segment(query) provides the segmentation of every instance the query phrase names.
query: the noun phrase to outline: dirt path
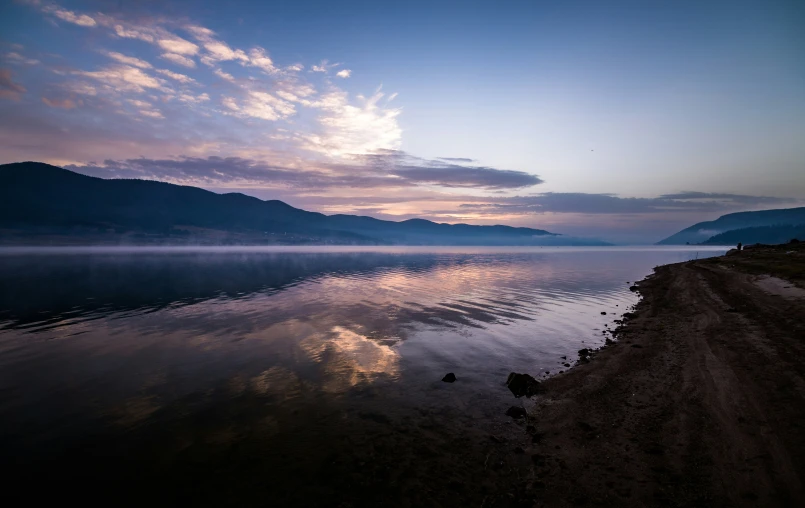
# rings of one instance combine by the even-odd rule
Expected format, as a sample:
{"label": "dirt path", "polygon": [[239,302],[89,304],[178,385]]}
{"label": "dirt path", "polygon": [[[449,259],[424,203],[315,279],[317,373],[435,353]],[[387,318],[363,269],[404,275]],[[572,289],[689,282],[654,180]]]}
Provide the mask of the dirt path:
{"label": "dirt path", "polygon": [[533,490],[540,506],[567,506],[587,504],[644,506],[651,505],[690,506],[805,506],[805,299],[783,297],[763,290],[756,284],[757,276],[731,270],[720,263],[702,261],[659,267],[655,275],[639,285],[643,297],[635,317],[620,329],[619,342],[601,351],[591,362],[545,382],[546,394],[537,400],[535,437],[528,440],[534,463]]}

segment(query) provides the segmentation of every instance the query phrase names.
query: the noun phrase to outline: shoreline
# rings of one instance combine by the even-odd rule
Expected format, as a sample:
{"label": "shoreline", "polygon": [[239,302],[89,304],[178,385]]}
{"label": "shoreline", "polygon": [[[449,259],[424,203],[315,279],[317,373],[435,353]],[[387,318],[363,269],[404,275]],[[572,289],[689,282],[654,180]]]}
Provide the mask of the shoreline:
{"label": "shoreline", "polygon": [[[801,245],[761,247],[719,257],[661,266],[637,285],[642,297],[627,320],[614,329],[617,340],[595,352],[594,358],[542,382],[543,394],[533,398],[528,425],[521,421],[524,432],[521,446],[530,453],[534,465],[527,486],[539,506],[610,505],[625,506],[791,506],[805,502],[805,362],[805,249]],[[777,279],[788,286],[763,284],[762,271],[771,276],[802,274],[800,278]]]}

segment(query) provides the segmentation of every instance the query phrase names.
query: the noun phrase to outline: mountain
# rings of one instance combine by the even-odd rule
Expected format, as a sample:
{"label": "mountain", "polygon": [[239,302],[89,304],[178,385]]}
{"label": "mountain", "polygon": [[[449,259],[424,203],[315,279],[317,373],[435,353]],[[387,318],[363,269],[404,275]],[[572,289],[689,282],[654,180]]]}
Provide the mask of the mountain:
{"label": "mountain", "polygon": [[662,245],[696,244],[708,241],[711,237],[733,230],[767,226],[800,225],[805,224],[805,207],[796,208],[741,212],[724,215],[713,221],[700,222],[662,240],[657,244]]}
{"label": "mountain", "polygon": [[793,239],[805,240],[805,224],[798,225],[784,225],[751,227],[732,230],[716,235],[701,243],[704,245],[736,245],[740,242],[746,245],[754,244],[758,243],[770,245],[781,244],[786,243]]}
{"label": "mountain", "polygon": [[23,162],[0,165],[0,225],[3,243],[111,243],[248,244],[331,244],[482,245],[605,244],[597,241],[568,238],[538,229],[495,226],[451,225],[416,219],[398,222],[353,215],[327,215],[298,209],[278,200],[263,200],[238,193],[219,194],[198,188],[148,180],[104,179],[84,175],[43,163]]}

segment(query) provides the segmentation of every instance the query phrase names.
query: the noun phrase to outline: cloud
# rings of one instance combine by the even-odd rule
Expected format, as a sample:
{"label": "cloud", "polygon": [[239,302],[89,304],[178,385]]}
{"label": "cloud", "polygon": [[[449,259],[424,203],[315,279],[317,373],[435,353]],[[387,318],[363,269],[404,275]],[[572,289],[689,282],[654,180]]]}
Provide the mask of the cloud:
{"label": "cloud", "polygon": [[517,189],[537,185],[544,182],[536,175],[522,171],[506,170],[483,166],[469,166],[446,162],[440,159],[430,160],[416,157],[399,150],[379,150],[375,153],[364,155],[358,157],[365,165],[379,171],[386,172],[402,180],[420,185],[434,185],[451,188],[469,188],[490,190],[503,189]]}
{"label": "cloud", "polygon": [[287,101],[274,96],[270,93],[257,91],[250,91],[245,99],[239,104],[233,97],[228,97],[224,99],[223,104],[237,116],[244,117],[251,117],[266,120],[273,121],[286,118],[296,113],[294,105]]}
{"label": "cloud", "polygon": [[214,74],[227,81],[233,83],[236,81],[234,77],[231,74],[227,73],[221,69],[215,69]]}
{"label": "cloud", "polygon": [[13,81],[11,71],[8,69],[4,69],[0,68],[0,98],[4,99],[8,99],[16,101],[20,100],[21,97],[27,90],[21,85]]}
{"label": "cloud", "polygon": [[[664,214],[674,212],[716,212],[732,210],[749,206],[782,205],[788,203],[796,203],[795,199],[760,196],[753,196],[726,194],[684,193],[663,195],[653,198],[620,197],[612,194],[574,193],[555,193],[551,192],[527,196],[506,197],[496,198],[494,202],[468,203],[460,205],[462,210],[493,215],[529,215],[547,213],[570,213],[595,215],[602,214]],[[697,196],[691,201],[691,195]]]}
{"label": "cloud", "polygon": [[274,65],[273,61],[267,54],[264,49],[259,47],[251,49],[249,56],[249,65],[260,68],[265,72],[269,74],[274,74],[278,72],[278,70]]}
{"label": "cloud", "polygon": [[164,39],[160,39],[156,41],[159,46],[168,53],[173,54],[192,56],[198,54],[199,48],[196,44],[176,36],[173,37]]}
{"label": "cloud", "polygon": [[71,11],[51,5],[47,5],[42,8],[43,11],[52,15],[64,21],[86,27],[93,27],[97,25],[97,23],[94,18],[84,14],[78,15]]}
{"label": "cloud", "polygon": [[437,159],[450,162],[465,163],[472,163],[476,161],[473,159],[467,158],[445,157],[437,157]]}
{"label": "cloud", "polygon": [[[399,149],[402,133],[397,121],[402,109],[389,107],[387,98],[378,88],[372,96],[352,95],[327,79],[315,86],[300,72],[307,67],[301,63],[281,64],[263,47],[238,48],[205,27],[166,17],[143,17],[73,12],[76,20],[85,14],[95,22],[91,47],[112,61],[99,67],[82,67],[87,60],[73,54],[63,56],[63,64],[45,77],[43,86],[63,92],[82,108],[82,115],[71,115],[72,130],[81,124],[98,137],[90,118],[105,126],[103,140],[115,139],[115,143],[92,143],[85,140],[86,149],[74,146],[77,140],[67,135],[59,140],[65,155],[57,160],[80,161],[65,154],[82,154],[83,160],[124,159],[136,154],[160,158],[168,153],[194,155],[213,149],[216,155],[243,155],[259,161],[280,151],[291,161],[314,161],[312,168],[328,168],[330,162],[343,164],[335,171],[344,185],[378,185],[393,180],[400,186],[412,186],[428,179],[430,185],[470,185],[484,180],[484,169],[468,169],[468,179],[457,178],[442,167],[443,175],[417,173],[421,168],[409,168],[407,174],[377,173],[359,160],[360,155]],[[198,69],[191,75],[162,67],[138,47],[139,42],[148,44],[161,59],[174,65]],[[41,124],[48,124],[47,107],[37,94],[38,107],[17,113]],[[116,40],[127,38],[126,51],[104,46],[99,31]],[[29,150],[29,158],[37,158],[35,153],[57,154],[56,146]],[[327,72],[341,64],[324,61],[314,67]],[[9,88],[3,96],[19,98],[20,92]],[[119,156],[108,152],[110,146],[124,147]],[[237,73],[224,66],[228,62],[241,66]],[[46,94],[51,104],[65,95]],[[171,152],[157,152],[157,146],[171,147]],[[139,136],[137,142],[125,143],[130,136]],[[350,166],[356,175],[341,174]],[[211,67],[196,67],[198,59]],[[4,127],[14,128],[7,117]],[[334,77],[350,74],[349,68]],[[149,105],[135,105],[138,100]],[[334,185],[329,179],[324,187]]]}
{"label": "cloud", "polygon": [[[268,133],[265,137],[317,154],[338,157],[371,152],[382,149],[399,149],[402,134],[397,118],[402,109],[389,107],[384,95],[378,88],[374,95],[353,97],[329,81],[325,81],[325,88],[321,93],[301,76],[302,64],[279,66],[265,49],[258,46],[245,50],[232,46],[207,27],[167,18],[139,18],[131,19],[99,13],[88,15],[70,11],[74,19],[92,18],[98,28],[106,30],[110,36],[138,40],[153,45],[160,50],[160,57],[179,66],[195,68],[197,59],[209,66],[214,74],[232,85],[226,89],[225,96],[211,97],[224,106],[220,110],[206,109],[198,112],[208,117],[215,114],[249,120],[256,119],[274,122],[294,118],[302,107],[311,112],[301,118],[293,134]],[[192,77],[166,69],[156,69],[153,64],[137,55],[102,49],[117,64],[97,69],[71,71],[71,75],[96,80],[98,84],[61,83],[62,88],[79,87],[99,100],[87,104],[88,110],[98,113],[101,107],[114,112],[116,103],[127,94],[163,92],[162,101],[167,102],[181,95],[170,87],[175,84],[201,86],[207,85],[202,77]],[[237,63],[245,69],[237,78],[217,65],[229,61]],[[342,64],[324,60],[310,68],[312,72],[328,72]],[[342,69],[334,75],[341,78],[351,77],[351,69]],[[65,11],[54,4],[49,4],[48,14]],[[249,69],[258,69],[271,78],[256,77]],[[189,35],[190,41],[174,32],[177,27]],[[219,90],[211,89],[208,95],[221,94]]]}
{"label": "cloud", "polygon": [[180,102],[198,104],[209,101],[211,99],[207,93],[202,93],[202,94],[195,96],[188,94],[183,94],[179,95],[178,99]]}
{"label": "cloud", "polygon": [[242,50],[234,50],[226,44],[220,41],[212,41],[204,44],[207,54],[200,58],[206,64],[211,65],[218,62],[235,60],[246,61],[250,60]]}
{"label": "cloud", "polygon": [[126,65],[113,65],[98,71],[74,71],[74,74],[92,78],[113,89],[134,92],[142,92],[146,89],[159,89],[162,85],[158,79],[144,72],[139,68]]}
{"label": "cloud", "polygon": [[153,68],[151,64],[145,61],[138,58],[125,55],[117,52],[109,51],[103,51],[102,53],[108,57],[120,63],[144,69],[148,69]]}
{"label": "cloud", "polygon": [[398,167],[395,172],[396,175],[412,181],[447,187],[458,187],[488,189],[514,189],[532,186],[544,183],[539,177],[526,172],[510,170],[501,170],[484,166],[469,167],[453,165],[423,167],[409,166]]}
{"label": "cloud", "polygon": [[121,24],[114,24],[113,27],[115,33],[118,37],[136,39],[146,42],[152,43],[155,41],[155,37],[148,31],[138,29],[124,26]]}
{"label": "cloud", "polygon": [[81,95],[94,96],[98,95],[98,91],[96,87],[87,83],[77,82],[71,83],[66,83],[61,87],[69,92]]}
{"label": "cloud", "polygon": [[277,167],[266,163],[239,157],[224,157],[212,156],[204,158],[183,156],[175,159],[156,159],[138,158],[119,161],[107,160],[101,165],[93,164],[67,166],[68,169],[90,175],[108,178],[133,178],[168,181],[179,183],[191,183],[195,185],[218,185],[236,182],[243,184],[302,185],[309,186],[318,178],[328,178],[321,173],[313,171],[307,172],[281,167]]}
{"label": "cloud", "polygon": [[196,65],[193,59],[185,56],[174,53],[162,53],[161,57],[173,63],[184,67],[191,68],[195,68]]}
{"label": "cloud", "polygon": [[377,102],[384,96],[379,90],[368,98],[359,98],[362,104],[356,105],[350,104],[346,93],[341,91],[333,91],[321,97],[310,105],[323,111],[317,120],[320,126],[319,132],[305,136],[305,148],[332,156],[369,153],[385,149],[395,150],[400,147],[402,131],[397,122],[397,117],[401,113],[401,109],[381,107]]}
{"label": "cloud", "polygon": [[154,110],[142,109],[144,110],[139,110],[139,113],[144,116],[146,116],[152,118],[160,119],[164,118],[163,114],[161,112]]}
{"label": "cloud", "polygon": [[196,84],[196,81],[188,76],[165,69],[159,69],[155,71],[162,75],[166,76],[183,84]]}
{"label": "cloud", "polygon": [[151,108],[152,104],[145,101],[134,99],[128,99],[127,102],[139,108]]}
{"label": "cloud", "polygon": [[[385,151],[375,154],[361,156],[348,163],[316,163],[312,161],[301,168],[288,165],[270,164],[263,161],[241,157],[181,157],[173,159],[153,159],[143,158],[120,160],[106,160],[103,165],[91,164],[71,167],[76,171],[97,176],[124,178],[146,178],[193,185],[210,186],[238,183],[242,185],[258,185],[266,188],[291,186],[299,190],[318,190],[338,188],[365,188],[384,189],[440,186],[445,188],[504,189],[516,189],[542,183],[538,177],[524,172],[503,170],[487,167],[468,167],[444,164],[438,161],[418,158],[399,151]],[[136,106],[147,110],[150,104],[138,101],[129,101]],[[242,108],[233,101],[226,105],[234,111],[241,112]]]}
{"label": "cloud", "polygon": [[314,65],[310,67],[310,72],[324,73],[328,73],[329,69],[336,67],[340,65],[340,63],[336,63],[330,64],[327,59],[321,61],[318,65]]}
{"label": "cloud", "polygon": [[238,105],[236,100],[232,97],[225,97],[223,98],[222,99],[222,104],[230,110],[232,111],[239,112],[240,110],[240,106]]}
{"label": "cloud", "polygon": [[42,97],[42,102],[50,107],[66,109],[72,109],[76,107],[76,103],[70,99],[50,99],[46,97]]}
{"label": "cloud", "polygon": [[40,61],[35,59],[30,59],[25,57],[19,53],[15,52],[9,52],[4,55],[4,58],[11,63],[16,64],[32,65],[36,65],[40,63]]}
{"label": "cloud", "polygon": [[672,200],[695,201],[728,202],[729,203],[742,203],[754,205],[771,204],[778,204],[791,201],[781,198],[723,193],[711,193],[703,192],[685,191],[678,193],[662,195],[658,198]]}
{"label": "cloud", "polygon": [[249,58],[243,50],[238,49],[234,49],[224,42],[214,38],[215,33],[211,30],[200,26],[191,25],[184,28],[189,32],[200,42],[206,52],[199,58],[205,65],[212,66],[218,62],[235,60],[244,62],[248,62]]}

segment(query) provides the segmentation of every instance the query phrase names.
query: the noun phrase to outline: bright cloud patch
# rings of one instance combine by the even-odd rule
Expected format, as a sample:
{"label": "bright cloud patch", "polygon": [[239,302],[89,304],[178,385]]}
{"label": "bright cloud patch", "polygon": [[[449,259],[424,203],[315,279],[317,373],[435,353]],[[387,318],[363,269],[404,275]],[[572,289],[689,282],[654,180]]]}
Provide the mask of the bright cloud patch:
{"label": "bright cloud patch", "polygon": [[199,50],[198,46],[186,40],[176,37],[174,38],[157,40],[157,43],[162,49],[169,53],[181,55],[187,55],[191,56],[197,54]]}
{"label": "bright cloud patch", "polygon": [[125,65],[113,65],[102,70],[96,71],[75,71],[74,74],[94,79],[98,81],[104,86],[123,91],[142,92],[149,88],[156,89],[161,87],[160,81],[138,68]]}
{"label": "bright cloud patch", "polygon": [[75,14],[74,12],[51,5],[43,7],[43,11],[48,13],[63,21],[86,27],[93,27],[97,25],[96,21],[92,17],[83,14],[79,15]]}
{"label": "bright cloud patch", "polygon": [[116,52],[110,51],[103,53],[110,58],[120,63],[144,69],[152,68],[151,64],[145,61],[138,58],[132,57]]}
{"label": "bright cloud patch", "polygon": [[307,148],[334,156],[361,153],[368,153],[383,149],[399,149],[402,133],[396,119],[401,109],[378,107],[378,103],[384,94],[378,90],[372,97],[360,99],[360,103],[356,105],[350,104],[345,92],[332,92],[320,98],[314,105],[322,111],[318,121],[321,127],[320,132],[306,136]]}
{"label": "bright cloud patch", "polygon": [[272,121],[287,118],[296,112],[295,107],[289,102],[281,99],[265,92],[252,91],[248,93],[247,97],[239,104],[234,98],[228,97],[223,100],[223,104],[230,110],[242,117],[250,117]]}
{"label": "bright cloud patch", "polygon": [[191,58],[179,54],[173,53],[163,53],[161,57],[175,64],[185,67],[189,68],[193,68],[196,66],[195,61]]}

